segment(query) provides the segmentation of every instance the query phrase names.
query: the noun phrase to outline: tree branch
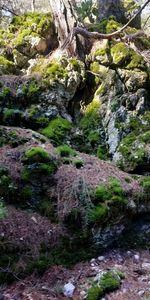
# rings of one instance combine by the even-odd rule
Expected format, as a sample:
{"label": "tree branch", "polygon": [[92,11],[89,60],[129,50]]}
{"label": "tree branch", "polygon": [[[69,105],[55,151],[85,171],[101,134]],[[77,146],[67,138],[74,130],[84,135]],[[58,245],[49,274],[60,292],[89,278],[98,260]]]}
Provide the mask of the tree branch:
{"label": "tree branch", "polygon": [[[112,38],[116,38],[120,37],[121,34],[132,22],[143,10],[150,2],[150,0],[147,0],[143,5],[131,19],[120,29],[114,32],[109,34],[105,34],[97,32],[92,32],[88,31],[85,27],[74,27],[68,36],[61,48],[61,49],[65,49],[73,40],[74,37],[79,34],[83,36],[84,38],[89,39],[106,39],[111,40]],[[144,32],[140,31],[140,32],[129,36],[133,38],[137,37],[137,35],[144,35]],[[129,39],[127,37],[126,35],[125,39]]]}

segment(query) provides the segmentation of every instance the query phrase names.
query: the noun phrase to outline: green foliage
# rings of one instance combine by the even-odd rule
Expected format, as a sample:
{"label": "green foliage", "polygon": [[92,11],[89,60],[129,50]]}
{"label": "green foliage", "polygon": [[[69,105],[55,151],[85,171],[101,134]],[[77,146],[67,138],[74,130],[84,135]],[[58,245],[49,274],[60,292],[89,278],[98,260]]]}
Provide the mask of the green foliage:
{"label": "green foliage", "polygon": [[28,39],[29,36],[35,36],[45,37],[47,32],[51,30],[52,26],[52,18],[50,14],[34,13],[29,13],[22,15],[13,17],[12,21],[9,28],[10,32],[14,33],[17,37],[15,38],[13,42],[15,47],[18,47],[28,45],[29,42]]}
{"label": "green foliage", "polygon": [[99,287],[95,285],[93,286],[92,287],[88,289],[88,293],[86,299],[87,300],[99,300],[100,298],[103,294],[103,290]]}
{"label": "green foliage", "polygon": [[0,220],[4,218],[5,218],[6,214],[7,216],[7,211],[5,207],[1,201],[0,202]]}
{"label": "green foliage", "polygon": [[11,178],[8,173],[8,171],[4,166],[0,166],[0,199],[4,199],[6,201],[13,201],[14,197],[15,197],[16,187],[13,182]]}
{"label": "green foliage", "polygon": [[83,22],[84,19],[88,17],[90,21],[90,22],[94,22],[95,18],[99,17],[98,16],[98,9],[97,7],[93,5],[93,1],[91,0],[83,0],[77,5],[79,6],[75,7],[77,12],[78,18],[79,21]]}
{"label": "green foliage", "polygon": [[2,56],[0,56],[0,72],[1,76],[3,74],[16,74],[16,69],[15,64],[11,61],[10,61]]}
{"label": "green foliage", "polygon": [[84,166],[84,161],[80,159],[76,160],[73,160],[73,165],[77,166],[75,167],[79,169],[80,168]]}
{"label": "green foliage", "polygon": [[3,115],[3,122],[7,125],[15,125],[15,126],[19,125],[22,119],[22,111],[21,111],[17,109],[5,109]]}
{"label": "green foliage", "polygon": [[105,293],[108,292],[110,292],[114,290],[119,288],[120,286],[120,279],[118,275],[111,271],[107,271],[109,272],[104,273],[100,280],[99,284],[102,289]]}
{"label": "green foliage", "polygon": [[68,76],[66,75],[68,74],[66,70],[62,67],[61,67],[59,63],[57,63],[51,62],[53,63],[49,63],[46,67],[46,71],[45,69],[44,76],[46,77],[50,77],[52,79],[56,79],[54,80],[60,79]]}
{"label": "green foliage", "polygon": [[25,153],[25,157],[23,159],[24,162],[28,164],[39,163],[43,163],[48,162],[50,161],[50,157],[47,151],[41,147],[32,147],[32,148],[26,151]]}
{"label": "green foliage", "polygon": [[89,213],[89,221],[93,223],[104,223],[105,220],[108,215],[108,207],[100,205],[98,206],[96,206],[92,209],[91,210]]}
{"label": "green foliage", "polygon": [[100,109],[100,105],[99,101],[93,100],[86,108],[84,115],[81,120],[79,124],[79,126],[83,133],[83,144],[79,146],[80,151],[96,154],[98,145],[102,143],[103,139],[103,135],[100,129],[102,125],[101,120]]}
{"label": "green foliage", "polygon": [[94,200],[93,201],[97,203],[98,201],[98,203],[110,202],[113,204],[119,205],[121,207],[127,204],[127,200],[124,193],[123,189],[120,183],[117,179],[113,178],[110,178],[108,183],[105,185],[100,185],[96,188],[94,196]]}
{"label": "green foliage", "polygon": [[97,152],[97,157],[102,160],[107,160],[108,158],[108,150],[106,146],[104,146],[100,145],[99,147],[98,145]]}
{"label": "green foliage", "polygon": [[61,157],[65,157],[76,156],[76,151],[71,148],[70,146],[66,145],[62,145],[58,147],[57,146],[57,151]]}
{"label": "green foliage", "polygon": [[42,130],[41,131],[42,134],[49,138],[52,143],[56,146],[58,146],[62,144],[66,136],[69,132],[71,129],[71,123],[67,120],[60,117],[58,117],[50,122],[48,126]]}

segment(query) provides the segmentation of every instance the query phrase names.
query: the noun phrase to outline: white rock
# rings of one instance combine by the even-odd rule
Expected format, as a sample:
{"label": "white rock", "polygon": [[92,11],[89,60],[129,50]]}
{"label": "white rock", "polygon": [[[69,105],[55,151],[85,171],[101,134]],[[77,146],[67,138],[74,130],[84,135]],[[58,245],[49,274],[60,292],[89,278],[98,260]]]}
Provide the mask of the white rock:
{"label": "white rock", "polygon": [[139,254],[135,254],[134,256],[134,260],[137,262],[138,262],[140,258]]}
{"label": "white rock", "polygon": [[143,296],[145,292],[146,291],[142,290],[138,292],[138,294],[139,296]]}
{"label": "white rock", "polygon": [[150,271],[150,263],[145,262],[143,263],[142,264],[142,269],[144,269]]}
{"label": "white rock", "polygon": [[64,285],[63,290],[64,295],[67,297],[72,297],[73,293],[74,293],[75,287],[71,282],[68,282],[68,283]]}
{"label": "white rock", "polygon": [[105,259],[105,257],[103,256],[99,256],[98,259],[98,261],[104,261]]}
{"label": "white rock", "polygon": [[95,264],[93,263],[91,263],[91,267],[95,267]]}
{"label": "white rock", "polygon": [[86,294],[86,290],[85,292],[84,290],[80,292],[80,294],[82,297],[86,296],[87,292]]}
{"label": "white rock", "polygon": [[95,258],[92,258],[90,262],[92,263],[95,262]]}

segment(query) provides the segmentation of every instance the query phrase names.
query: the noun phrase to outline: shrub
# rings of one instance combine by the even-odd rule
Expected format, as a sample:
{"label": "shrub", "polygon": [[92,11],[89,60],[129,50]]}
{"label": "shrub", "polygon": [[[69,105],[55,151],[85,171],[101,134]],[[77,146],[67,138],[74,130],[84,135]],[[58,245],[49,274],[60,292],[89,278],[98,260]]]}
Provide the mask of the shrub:
{"label": "shrub", "polygon": [[75,156],[76,155],[76,151],[71,148],[71,147],[67,145],[63,145],[58,147],[57,146],[57,151],[61,157],[66,157]]}

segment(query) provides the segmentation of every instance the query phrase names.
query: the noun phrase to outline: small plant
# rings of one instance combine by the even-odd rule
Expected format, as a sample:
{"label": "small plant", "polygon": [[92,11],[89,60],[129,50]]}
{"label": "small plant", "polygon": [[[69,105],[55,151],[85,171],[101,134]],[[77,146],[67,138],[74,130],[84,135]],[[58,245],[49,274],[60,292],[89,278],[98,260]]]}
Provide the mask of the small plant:
{"label": "small plant", "polygon": [[96,286],[91,286],[93,287],[89,288],[86,300],[99,300],[100,298],[103,294],[103,290],[99,287],[95,285]]}
{"label": "small plant", "polygon": [[26,151],[25,153],[25,157],[23,158],[23,162],[28,163],[26,164],[40,163],[49,162],[50,160],[50,159],[49,155],[47,151],[41,147],[32,147],[32,148]]}
{"label": "small plant", "polygon": [[114,272],[113,271],[109,271],[105,273],[104,273],[100,280],[99,284],[102,289],[105,293],[108,292],[110,292],[114,290],[119,288],[120,286],[121,281],[119,276]]}
{"label": "small plant", "polygon": [[57,151],[61,157],[65,157],[76,156],[76,151],[71,148],[71,147],[67,145],[64,145],[57,147]]}
{"label": "small plant", "polygon": [[80,168],[84,166],[84,161],[79,159],[78,160],[74,160],[73,163],[73,165],[77,166],[75,167],[79,169]]}
{"label": "small plant", "polygon": [[108,207],[100,205],[98,206],[97,206],[90,210],[89,214],[89,218],[90,222],[95,223],[100,223],[104,222],[104,221],[108,215]]}

